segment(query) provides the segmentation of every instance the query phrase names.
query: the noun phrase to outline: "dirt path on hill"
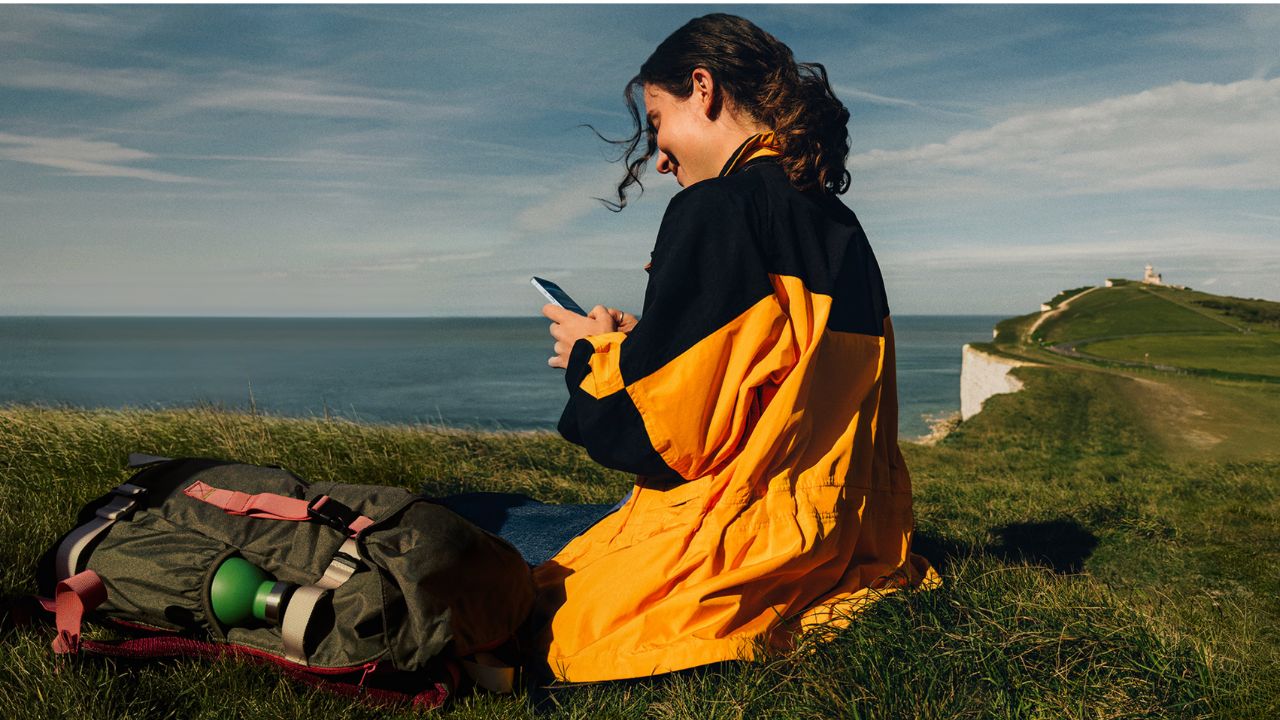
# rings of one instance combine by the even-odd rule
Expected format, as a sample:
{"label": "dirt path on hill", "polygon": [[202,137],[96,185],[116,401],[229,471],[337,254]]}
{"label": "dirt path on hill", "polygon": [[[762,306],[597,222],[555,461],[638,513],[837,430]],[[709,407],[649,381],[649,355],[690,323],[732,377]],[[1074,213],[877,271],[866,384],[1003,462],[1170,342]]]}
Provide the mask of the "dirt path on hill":
{"label": "dirt path on hill", "polygon": [[1189,394],[1167,383],[1145,378],[1126,376],[1136,384],[1132,396],[1150,423],[1149,427],[1159,435],[1172,454],[1184,454],[1187,450],[1198,451],[1211,450],[1226,438],[1215,432],[1215,418]]}
{"label": "dirt path on hill", "polygon": [[1024,343],[1029,343],[1031,338],[1040,325],[1051,317],[1055,317],[1063,312],[1074,301],[1097,290],[1101,289],[1101,287],[1093,287],[1078,294],[1064,301],[1055,308],[1049,311],[1042,313],[1024,334],[1022,339]]}
{"label": "dirt path on hill", "polygon": [[1078,346],[1100,341],[1138,337],[1146,337],[1153,334],[1131,334],[1123,335],[1096,337],[1044,346],[1045,350],[1062,356],[1125,367],[1149,369],[1181,374],[1186,374],[1186,369],[1174,366],[1138,361],[1134,361],[1103,357],[1079,350]]}

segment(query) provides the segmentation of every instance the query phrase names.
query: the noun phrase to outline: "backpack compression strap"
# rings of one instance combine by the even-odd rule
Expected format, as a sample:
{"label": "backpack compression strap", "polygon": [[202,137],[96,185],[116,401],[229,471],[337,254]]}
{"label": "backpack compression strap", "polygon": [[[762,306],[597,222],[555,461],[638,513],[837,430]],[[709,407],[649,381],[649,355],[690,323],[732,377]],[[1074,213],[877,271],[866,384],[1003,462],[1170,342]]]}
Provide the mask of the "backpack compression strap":
{"label": "backpack compression strap", "polygon": [[145,488],[126,483],[112,490],[112,498],[107,504],[97,510],[94,519],[71,532],[58,547],[55,563],[56,578],[60,581],[70,578],[78,573],[81,553],[97,538],[105,532],[118,520],[128,517],[136,508],[140,499],[148,493]]}
{"label": "backpack compression strap", "polygon": [[359,569],[360,562],[356,539],[352,537],[346,540],[327,568],[322,578],[314,584],[302,586],[296,589],[289,600],[281,627],[281,636],[285,659],[304,665],[308,663],[305,651],[305,635],[316,606],[325,594],[343,585]]}
{"label": "backpack compression strap", "polygon": [[311,501],[272,493],[253,494],[217,488],[198,481],[183,490],[185,495],[220,508],[229,514],[284,521],[302,521],[319,520],[346,530],[354,536],[374,522],[369,518],[356,513],[325,495]]}

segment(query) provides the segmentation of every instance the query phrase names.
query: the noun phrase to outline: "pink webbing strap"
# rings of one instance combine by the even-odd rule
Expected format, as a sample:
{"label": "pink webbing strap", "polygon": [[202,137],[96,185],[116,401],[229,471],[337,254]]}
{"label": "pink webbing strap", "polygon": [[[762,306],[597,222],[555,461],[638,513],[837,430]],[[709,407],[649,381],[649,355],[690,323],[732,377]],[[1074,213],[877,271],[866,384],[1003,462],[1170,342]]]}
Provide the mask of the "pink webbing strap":
{"label": "pink webbing strap", "polygon": [[[452,684],[420,676],[413,676],[395,671],[385,671],[378,662],[345,668],[305,668],[265,651],[240,645],[202,641],[180,637],[134,638],[109,644],[84,640],[84,651],[106,656],[133,659],[148,659],[182,657],[194,657],[209,660],[233,658],[275,666],[290,678],[316,688],[355,699],[369,706],[387,708],[409,704],[416,708],[431,709],[442,706],[458,682],[455,672]],[[383,687],[376,679],[385,672],[391,676],[389,687]]]}
{"label": "pink webbing strap", "polygon": [[[246,493],[216,488],[198,481],[182,491],[188,496],[213,505],[232,515],[249,515],[271,519],[291,521],[305,521],[311,519],[307,500],[268,493],[252,495]],[[326,498],[322,497],[317,503],[322,503]]]}
{"label": "pink webbing strap", "polygon": [[106,588],[99,576],[93,570],[86,570],[58,583],[55,590],[55,618],[57,634],[52,644],[55,654],[69,654],[79,652],[81,638],[81,626],[85,613],[92,610],[106,600],[107,596]]}
{"label": "pink webbing strap", "polygon": [[[183,490],[185,495],[220,508],[229,514],[284,521],[333,520],[322,510],[330,500],[329,496],[322,496],[313,501],[269,493],[251,494],[217,488],[198,481]],[[375,522],[366,516],[360,515],[345,525],[353,537]]]}

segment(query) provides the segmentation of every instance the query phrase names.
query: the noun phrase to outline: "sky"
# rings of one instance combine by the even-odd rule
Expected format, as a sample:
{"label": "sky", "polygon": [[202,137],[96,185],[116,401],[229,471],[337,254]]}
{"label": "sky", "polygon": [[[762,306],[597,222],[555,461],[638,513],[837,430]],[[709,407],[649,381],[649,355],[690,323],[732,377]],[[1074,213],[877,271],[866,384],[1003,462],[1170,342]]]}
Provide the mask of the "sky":
{"label": "sky", "polygon": [[616,138],[630,133],[621,90],[660,41],[691,17],[718,11],[743,15],[788,44],[799,60],[823,63],[850,113],[852,189],[841,198],[858,214],[878,257],[895,314],[1023,314],[1063,289],[1140,276],[1148,262],[1167,280],[1221,295],[1280,298],[1280,6],[845,6],[841,5],[127,6],[0,5],[0,315],[449,316],[536,315],[542,301],[527,281],[532,274],[555,279],[582,305],[641,306],[648,258],[664,208],[680,187],[649,168],[643,195],[618,214],[592,198],[610,196],[621,174],[615,153],[583,124]]}

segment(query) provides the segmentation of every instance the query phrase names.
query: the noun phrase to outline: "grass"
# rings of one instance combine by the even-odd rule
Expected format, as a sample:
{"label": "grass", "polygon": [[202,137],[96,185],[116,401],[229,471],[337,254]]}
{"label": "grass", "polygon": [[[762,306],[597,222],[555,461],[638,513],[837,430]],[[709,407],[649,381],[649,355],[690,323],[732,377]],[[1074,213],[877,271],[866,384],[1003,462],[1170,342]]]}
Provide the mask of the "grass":
{"label": "grass", "polygon": [[1037,339],[1051,344],[1097,338],[1171,331],[1208,334],[1236,332],[1231,325],[1212,315],[1212,311],[1200,311],[1166,300],[1167,292],[1152,291],[1141,285],[1127,285],[1104,289],[1076,299],[1071,305],[1070,312],[1048,320],[1037,329]]}
{"label": "grass", "polygon": [[[1276,627],[1280,625],[1277,578],[1258,569],[1280,566],[1276,461],[1166,465],[1107,374],[1023,368],[1028,391],[993,399],[986,410],[936,447],[904,446],[915,478],[919,549],[941,568],[947,583],[941,590],[887,597],[825,643],[811,637],[793,652],[701,672],[635,682],[558,690],[539,701],[537,712],[553,717],[714,718],[771,717],[1263,717],[1280,711]],[[122,462],[129,451],[225,457],[284,464],[306,477],[386,484],[444,492],[466,489],[513,490],[556,501],[608,501],[623,492],[629,478],[599,468],[577,449],[546,433],[491,434],[230,414],[211,408],[167,412],[99,411],[13,407],[0,412],[0,596],[31,594],[33,562],[69,525],[77,506],[125,479]],[[67,717],[89,708],[105,717],[404,717],[294,685],[273,670],[227,662],[174,661],[134,665],[95,658],[57,661],[48,653],[49,629],[6,625],[0,645],[0,712],[10,717]],[[533,717],[531,698],[479,695],[459,699],[442,714],[451,718]]]}
{"label": "grass", "polygon": [[1258,299],[1246,299],[1226,297],[1206,296],[1199,293],[1200,297],[1193,297],[1192,302],[1199,306],[1220,312],[1227,317],[1255,327],[1259,326],[1280,330],[1280,309],[1276,303]]}
{"label": "grass", "polygon": [[1077,350],[1104,358],[1164,365],[1183,368],[1250,374],[1280,378],[1280,334],[1157,335],[1151,334],[1079,344]]}

